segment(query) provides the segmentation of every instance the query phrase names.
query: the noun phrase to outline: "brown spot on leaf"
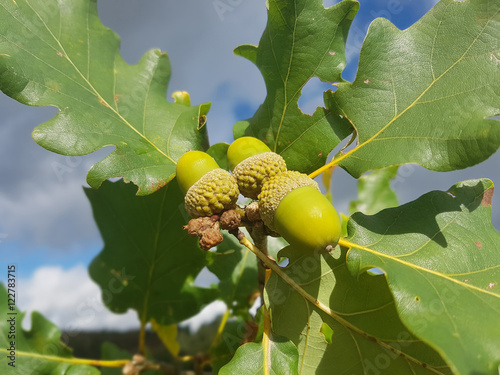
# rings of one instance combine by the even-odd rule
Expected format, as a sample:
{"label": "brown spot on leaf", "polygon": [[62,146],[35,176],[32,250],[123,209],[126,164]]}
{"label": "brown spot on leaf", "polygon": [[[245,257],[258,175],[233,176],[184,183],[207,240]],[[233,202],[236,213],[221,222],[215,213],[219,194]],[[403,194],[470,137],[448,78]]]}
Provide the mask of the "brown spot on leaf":
{"label": "brown spot on leaf", "polygon": [[329,54],[333,56],[334,55],[337,53],[334,51],[329,51]]}
{"label": "brown spot on leaf", "polygon": [[318,157],[321,158],[322,156],[322,152],[320,152],[319,154],[318,152]]}
{"label": "brown spot on leaf", "polygon": [[496,282],[492,282],[488,284],[488,288],[491,289],[498,284]]}
{"label": "brown spot on leaf", "polygon": [[105,106],[105,107],[109,107],[108,103],[101,97],[99,95],[99,103]]}
{"label": "brown spot on leaf", "polygon": [[475,241],[475,244],[478,249],[481,249],[482,247],[482,243],[479,241]]}
{"label": "brown spot on leaf", "polygon": [[500,63],[500,58],[496,56],[494,52],[491,52],[490,56],[490,60],[495,63],[498,64]]}
{"label": "brown spot on leaf", "polygon": [[491,206],[492,202],[493,195],[494,191],[494,188],[492,187],[485,191],[482,198],[481,204],[486,207]]}
{"label": "brown spot on leaf", "polygon": [[367,79],[363,81],[365,82],[363,83],[368,84],[372,82],[368,79]]}
{"label": "brown spot on leaf", "polygon": [[205,115],[201,115],[199,118],[198,130],[199,129],[200,129],[206,124],[207,120]]}
{"label": "brown spot on leaf", "polygon": [[59,51],[57,51],[57,55],[60,57],[63,57],[63,54]]}
{"label": "brown spot on leaf", "polygon": [[254,322],[245,322],[246,330],[245,328],[245,333],[243,339],[243,343],[253,342],[254,341],[259,330],[259,325]]}
{"label": "brown spot on leaf", "polygon": [[471,280],[469,279],[464,279],[464,282],[467,283]]}

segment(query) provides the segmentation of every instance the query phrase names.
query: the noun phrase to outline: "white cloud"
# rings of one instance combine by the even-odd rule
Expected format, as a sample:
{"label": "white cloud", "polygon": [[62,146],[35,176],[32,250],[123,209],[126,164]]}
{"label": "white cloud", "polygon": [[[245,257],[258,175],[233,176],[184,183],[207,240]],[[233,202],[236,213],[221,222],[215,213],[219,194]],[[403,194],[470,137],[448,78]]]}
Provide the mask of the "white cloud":
{"label": "white cloud", "polygon": [[181,323],[180,322],[180,326],[189,327],[190,332],[196,332],[202,325],[211,323],[218,316],[224,314],[227,308],[225,303],[221,301],[215,301],[205,307],[200,313],[189,319]]}
{"label": "white cloud", "polygon": [[[137,0],[112,0],[108,2],[99,2],[99,11],[104,23],[118,32],[122,39],[122,53],[128,62],[135,63],[144,52],[156,47],[168,52],[172,66],[172,77],[168,90],[187,90],[191,95],[193,104],[212,101],[208,127],[212,143],[232,140],[232,126],[235,122],[234,105],[244,100],[256,107],[264,98],[264,83],[257,68],[244,59],[233,55],[232,50],[241,43],[257,43],[266,24],[266,13],[264,3],[257,3],[247,0],[243,1],[221,22],[211,2],[188,1],[175,3],[153,0],[146,5]],[[55,108],[35,108],[22,105],[0,93],[0,171],[3,176],[0,180],[0,232],[8,236],[3,242],[15,242],[24,247],[19,251],[26,254],[32,249],[45,248],[58,249],[82,249],[89,243],[98,241],[99,235],[93,220],[90,206],[82,190],[89,167],[110,152],[109,148],[84,157],[74,158],[54,154],[36,145],[30,134],[35,126],[48,120],[58,112]],[[228,83],[228,91],[219,96],[220,84]]]}
{"label": "white cloud", "polygon": [[[257,44],[266,24],[266,12],[264,3],[247,0],[232,2],[234,9],[226,14],[222,22],[211,2],[197,2],[193,0],[175,3],[153,0],[145,4],[137,0],[112,0],[99,3],[99,11],[104,23],[118,32],[122,39],[122,52],[128,61],[135,63],[146,50],[157,47],[168,52],[172,65],[172,78],[168,90],[187,90],[192,96],[193,104],[213,100],[212,108],[208,116],[208,129],[212,143],[231,140],[235,105],[244,100],[255,108],[263,101],[265,94],[264,82],[257,68],[244,59],[233,55],[232,50],[240,44],[247,43]],[[73,158],[53,154],[36,145],[29,134],[36,125],[51,118],[56,112],[56,108],[33,108],[22,105],[0,93],[0,171],[2,175],[0,182],[0,232],[8,236],[3,242],[19,241],[31,248],[82,248],[91,241],[96,242],[99,237],[88,202],[82,190],[88,168],[111,150],[104,150],[85,157]],[[363,27],[354,25],[350,33],[347,53],[349,62],[356,59],[365,34]],[[416,0],[400,0],[407,10],[417,4]],[[430,8],[437,0],[425,0],[417,5]],[[314,110],[317,104],[311,102],[310,111]],[[321,89],[315,97],[320,102]],[[331,5],[337,0],[324,0]],[[397,14],[402,15],[406,9]]]}
{"label": "white cloud", "polygon": [[[95,239],[98,235],[92,216],[90,205],[83,191],[84,182],[80,173],[77,178],[73,177],[68,177],[65,183],[52,182],[42,179],[37,183],[21,183],[18,187],[20,191],[16,194],[0,192],[0,206],[2,210],[2,216],[0,220],[0,226],[2,231],[9,234],[9,240],[20,240],[29,245],[34,246],[64,248],[72,247],[84,241]],[[56,175],[48,175],[48,180]]]}
{"label": "white cloud", "polygon": [[18,285],[19,305],[20,309],[29,313],[23,325],[28,328],[30,324],[29,316],[32,311],[38,311],[64,331],[95,330],[126,330],[139,328],[139,322],[135,311],[130,310],[125,314],[113,314],[102,304],[100,288],[89,278],[86,267],[81,264],[73,268],[65,270],[60,267],[41,267],[35,271],[30,279],[20,281]]}
{"label": "white cloud", "polygon": [[[29,329],[31,324],[31,311],[38,311],[65,332],[100,330],[111,330],[122,331],[139,329],[139,322],[136,311],[130,310],[124,314],[116,314],[109,311],[103,304],[101,300],[101,290],[89,277],[86,267],[82,264],[67,270],[54,266],[46,266],[38,268],[29,279],[20,280],[18,284],[18,308],[28,313],[23,323],[23,328]],[[197,315],[180,324],[188,328],[195,333],[203,324],[207,324],[226,311],[226,304],[220,301],[215,301],[207,306]],[[213,276],[205,274],[203,284],[216,281]]]}

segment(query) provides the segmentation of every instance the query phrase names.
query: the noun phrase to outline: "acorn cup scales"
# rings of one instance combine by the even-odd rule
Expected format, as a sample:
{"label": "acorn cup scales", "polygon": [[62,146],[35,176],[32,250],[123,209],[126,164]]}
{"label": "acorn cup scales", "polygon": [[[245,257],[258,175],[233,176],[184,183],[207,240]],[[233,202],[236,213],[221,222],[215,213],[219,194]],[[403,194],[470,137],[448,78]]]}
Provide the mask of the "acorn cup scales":
{"label": "acorn cup scales", "polygon": [[248,198],[257,199],[263,184],[266,180],[274,176],[287,170],[286,164],[283,158],[279,155],[271,151],[268,146],[258,139],[251,137],[242,137],[234,141],[228,149],[227,155],[229,164],[238,185],[241,194]]}
{"label": "acorn cup scales", "polygon": [[239,193],[238,187],[234,178],[228,171],[221,169],[211,156],[201,151],[190,151],[181,156],[178,162],[176,170],[178,183],[185,194],[185,208],[189,215],[194,218],[214,215],[235,208]]}

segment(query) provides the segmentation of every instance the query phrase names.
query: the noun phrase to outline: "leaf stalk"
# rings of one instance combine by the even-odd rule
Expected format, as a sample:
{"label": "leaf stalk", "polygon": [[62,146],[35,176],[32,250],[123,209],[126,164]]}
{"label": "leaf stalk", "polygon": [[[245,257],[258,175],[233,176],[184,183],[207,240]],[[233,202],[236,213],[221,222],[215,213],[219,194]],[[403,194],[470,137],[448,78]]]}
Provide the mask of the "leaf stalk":
{"label": "leaf stalk", "polygon": [[[117,368],[122,367],[131,361],[129,359],[117,360],[100,360],[90,359],[72,358],[68,358],[53,356],[49,356],[36,353],[32,353],[20,351],[16,351],[16,356],[28,357],[63,363],[67,363],[79,365],[87,365],[103,367],[113,367]],[[4,349],[0,349],[0,353],[7,353],[8,351]]]}

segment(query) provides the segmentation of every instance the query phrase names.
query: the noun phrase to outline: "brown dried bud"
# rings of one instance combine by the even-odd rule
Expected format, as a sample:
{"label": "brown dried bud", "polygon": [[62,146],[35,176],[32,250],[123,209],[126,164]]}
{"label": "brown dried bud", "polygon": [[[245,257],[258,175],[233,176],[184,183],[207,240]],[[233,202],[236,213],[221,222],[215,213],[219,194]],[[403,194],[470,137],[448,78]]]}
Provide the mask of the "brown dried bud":
{"label": "brown dried bud", "polygon": [[139,373],[133,363],[129,362],[123,367],[122,372],[123,375],[136,375]]}
{"label": "brown dried bud", "polygon": [[261,218],[259,210],[259,202],[255,201],[246,206],[245,211],[246,216],[248,220],[252,222],[259,221],[261,220]]}
{"label": "brown dried bud", "polygon": [[134,354],[132,360],[133,363],[138,365],[143,364],[146,360],[146,358],[141,354]]}
{"label": "brown dried bud", "polygon": [[214,229],[210,229],[206,231],[205,231],[201,237],[199,241],[199,245],[203,250],[207,251],[213,247],[218,245],[223,241],[223,237],[222,233],[218,230]]}
{"label": "brown dried bud", "polygon": [[235,211],[233,210],[228,210],[230,211],[226,211],[221,215],[220,220],[220,224],[222,229],[231,230],[237,229],[239,226],[241,222],[241,215]]}
{"label": "brown dried bud", "polygon": [[218,222],[209,217],[199,217],[201,218],[191,219],[187,225],[183,226],[183,229],[188,231],[188,234],[193,237],[202,236],[204,232],[208,230],[215,229],[219,228]]}

